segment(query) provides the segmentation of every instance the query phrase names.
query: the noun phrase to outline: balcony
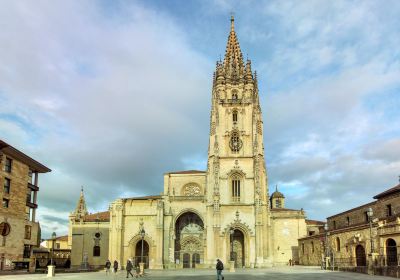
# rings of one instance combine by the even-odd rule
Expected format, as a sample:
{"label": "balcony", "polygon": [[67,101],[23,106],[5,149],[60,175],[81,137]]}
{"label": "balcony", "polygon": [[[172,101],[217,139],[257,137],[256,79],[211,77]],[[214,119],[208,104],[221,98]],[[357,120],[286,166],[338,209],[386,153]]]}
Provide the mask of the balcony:
{"label": "balcony", "polygon": [[31,202],[27,200],[26,202],[26,206],[28,206],[28,207],[36,209],[37,208],[37,204]]}
{"label": "balcony", "polygon": [[218,102],[221,104],[249,104],[250,102],[249,103],[248,99],[222,99]]}
{"label": "balcony", "polygon": [[34,191],[39,191],[39,187],[33,184],[29,183],[28,184],[28,188],[29,188]]}

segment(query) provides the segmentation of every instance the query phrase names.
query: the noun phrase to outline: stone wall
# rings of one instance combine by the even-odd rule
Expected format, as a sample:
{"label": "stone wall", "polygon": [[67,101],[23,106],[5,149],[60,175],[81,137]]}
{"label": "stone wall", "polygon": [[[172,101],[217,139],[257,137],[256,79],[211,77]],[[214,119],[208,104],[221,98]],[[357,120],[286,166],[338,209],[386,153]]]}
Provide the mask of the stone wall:
{"label": "stone wall", "polygon": [[[109,257],[109,222],[83,222],[70,225],[72,228],[72,233],[71,266],[72,269],[85,268],[82,264],[87,260],[88,268],[95,268],[104,266],[106,261]],[[100,256],[94,256],[93,251],[94,247],[96,243],[96,233],[100,233],[100,237],[98,243],[100,247]]]}

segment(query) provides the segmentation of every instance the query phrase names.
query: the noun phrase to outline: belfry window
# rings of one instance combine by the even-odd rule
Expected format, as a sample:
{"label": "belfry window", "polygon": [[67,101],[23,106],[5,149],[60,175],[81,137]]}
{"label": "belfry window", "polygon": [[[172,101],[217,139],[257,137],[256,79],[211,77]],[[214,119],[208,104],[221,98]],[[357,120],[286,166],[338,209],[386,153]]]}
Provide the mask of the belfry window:
{"label": "belfry window", "polygon": [[237,110],[233,111],[232,116],[233,123],[237,123],[238,119],[237,111],[235,111]]}
{"label": "belfry window", "polygon": [[230,143],[230,147],[232,151],[232,152],[237,153],[241,148],[243,144],[239,136],[239,132],[235,130],[234,130],[231,135]]}
{"label": "belfry window", "polygon": [[239,175],[236,175],[232,176],[232,182],[231,180],[232,186],[232,198],[233,202],[240,202],[240,198],[241,190],[240,191],[241,183],[240,177]]}

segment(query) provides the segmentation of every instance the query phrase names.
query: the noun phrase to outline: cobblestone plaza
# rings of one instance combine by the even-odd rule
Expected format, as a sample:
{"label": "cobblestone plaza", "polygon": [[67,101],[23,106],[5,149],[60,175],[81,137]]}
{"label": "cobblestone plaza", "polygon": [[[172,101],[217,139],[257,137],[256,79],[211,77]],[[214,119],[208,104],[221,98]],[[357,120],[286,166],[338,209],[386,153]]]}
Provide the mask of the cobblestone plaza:
{"label": "cobblestone plaza", "polygon": [[[232,274],[226,269],[223,274],[226,280],[233,279],[263,279],[284,280],[288,279],[292,280],[303,279],[311,280],[318,279],[332,280],[347,279],[380,279],[382,280],[394,278],[379,276],[372,276],[364,274],[321,270],[319,267],[302,267],[297,266],[293,267],[279,267],[264,269],[253,270],[249,269],[238,270]],[[196,270],[189,269],[187,270],[153,270],[147,271],[147,275],[140,279],[151,279],[155,280],[162,279],[205,279],[209,280],[216,279],[215,270],[198,269]],[[126,271],[120,271],[116,274],[107,275],[103,272],[79,273],[73,273],[57,274],[54,279],[88,280],[117,279],[126,279]],[[12,275],[0,277],[2,280],[43,279],[48,279],[45,274],[27,274],[25,275]]]}

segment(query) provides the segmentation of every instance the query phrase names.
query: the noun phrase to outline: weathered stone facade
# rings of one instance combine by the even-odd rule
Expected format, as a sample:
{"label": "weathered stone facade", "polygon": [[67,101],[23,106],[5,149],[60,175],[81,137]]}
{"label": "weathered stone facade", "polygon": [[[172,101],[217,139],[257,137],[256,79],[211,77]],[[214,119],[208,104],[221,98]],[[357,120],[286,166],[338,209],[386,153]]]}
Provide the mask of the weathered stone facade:
{"label": "weathered stone facade", "polygon": [[[216,258],[220,258],[229,267],[231,258],[236,267],[264,267],[288,263],[290,259],[297,259],[297,239],[306,235],[305,213],[301,210],[284,209],[284,197],[279,197],[280,202],[272,207],[269,202],[279,194],[269,196],[267,173],[264,156],[263,135],[263,124],[259,96],[257,76],[252,70],[250,60],[244,62],[234,27],[233,17],[224,60],[217,63],[213,79],[207,171],[189,171],[171,172],[164,174],[164,187],[162,195],[119,199],[110,204],[109,241],[109,257],[111,261],[116,260],[123,266],[130,257],[136,264],[142,260],[142,250],[146,267],[159,269],[166,268],[175,268],[214,267]],[[86,228],[87,223],[80,223],[71,219],[71,239],[76,231]],[[73,259],[78,257],[73,242],[72,247],[72,264],[78,263]]]}
{"label": "weathered stone facade", "polygon": [[[376,201],[371,202],[327,218],[328,230],[329,231],[299,239],[300,257],[300,263],[304,265],[319,265],[323,264],[324,257],[329,256],[331,264],[342,269],[352,267],[364,267],[365,273],[367,269],[368,257],[372,253],[375,268],[380,267],[395,266],[399,265],[400,223],[400,184],[382,193],[375,196]],[[367,214],[369,207],[374,212],[370,220]]]}
{"label": "weathered stone facade", "polygon": [[3,188],[0,192],[0,199],[2,202],[0,209],[0,270],[9,270],[15,268],[15,266],[29,268],[32,272],[35,266],[32,252],[33,248],[39,246],[40,240],[40,230],[38,222],[36,221],[37,193],[39,189],[38,184],[38,174],[52,171],[51,170],[8,144],[0,140],[0,184]]}

